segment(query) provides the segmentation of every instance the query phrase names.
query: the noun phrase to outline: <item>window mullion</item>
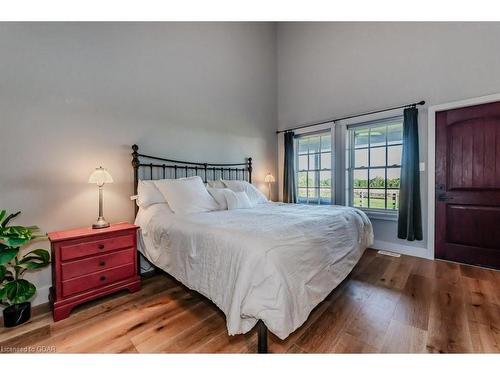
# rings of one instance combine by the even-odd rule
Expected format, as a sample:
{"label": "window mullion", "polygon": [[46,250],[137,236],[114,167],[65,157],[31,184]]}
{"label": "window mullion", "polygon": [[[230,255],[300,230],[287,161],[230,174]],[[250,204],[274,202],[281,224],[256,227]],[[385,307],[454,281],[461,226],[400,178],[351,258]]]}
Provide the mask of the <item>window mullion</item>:
{"label": "window mullion", "polygon": [[388,170],[387,171],[388,159],[388,127],[386,124],[385,130],[386,128],[385,135],[386,133],[385,146],[385,169],[384,167],[385,172],[384,191],[384,206],[387,211],[388,206],[387,197],[387,192],[388,178],[387,174]]}
{"label": "window mullion", "polygon": [[316,186],[315,190],[317,191],[318,203],[319,205],[321,200],[320,195],[320,184],[321,164],[321,140],[320,142],[320,147],[318,155],[317,153],[316,155],[318,167],[319,170],[316,173]]}
{"label": "window mullion", "polygon": [[367,201],[367,205],[369,209],[370,207],[370,178],[371,172],[370,174],[371,168],[371,134],[372,130],[370,127],[368,134],[368,165],[367,180],[368,178],[367,185],[367,195],[368,193]]}
{"label": "window mullion", "polygon": [[309,162],[309,141],[307,144],[307,163],[306,182],[306,203],[309,204],[309,169],[310,171]]}

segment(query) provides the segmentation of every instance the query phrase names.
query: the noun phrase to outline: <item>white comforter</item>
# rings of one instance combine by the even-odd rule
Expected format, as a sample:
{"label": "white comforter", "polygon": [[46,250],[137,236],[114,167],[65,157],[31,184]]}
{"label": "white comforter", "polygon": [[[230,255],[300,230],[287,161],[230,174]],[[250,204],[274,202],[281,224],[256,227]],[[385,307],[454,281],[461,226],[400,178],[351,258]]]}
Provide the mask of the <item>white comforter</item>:
{"label": "white comforter", "polygon": [[140,251],[154,264],[173,276],[188,287],[199,292],[213,301],[226,314],[228,331],[231,335],[248,332],[261,318],[271,332],[283,339],[304,323],[313,308],[325,298],[349,273],[359,260],[365,249],[373,243],[373,233],[371,223],[364,213],[359,210],[342,206],[319,206],[265,203],[254,208],[183,215],[172,214],[165,205],[157,204],[139,212],[136,222],[141,228]]}

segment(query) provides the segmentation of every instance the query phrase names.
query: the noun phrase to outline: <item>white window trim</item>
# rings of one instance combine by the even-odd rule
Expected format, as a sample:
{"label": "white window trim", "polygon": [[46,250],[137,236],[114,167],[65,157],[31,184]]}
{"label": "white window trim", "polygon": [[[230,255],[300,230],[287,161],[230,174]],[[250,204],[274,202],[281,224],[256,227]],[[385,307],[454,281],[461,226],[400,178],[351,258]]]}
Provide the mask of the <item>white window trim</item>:
{"label": "white window trim", "polygon": [[[331,162],[330,166],[331,184],[330,191],[331,189],[331,200],[330,204],[334,205],[336,200],[335,195],[335,163],[335,143],[334,145],[335,137],[335,124],[331,122],[331,125],[327,127],[320,127],[316,129],[312,130],[295,132],[294,147],[296,147],[297,141],[298,138],[312,136],[319,134],[330,132],[331,140],[330,150]],[[297,176],[299,171],[297,162],[298,158],[298,152],[297,148],[294,152],[295,187],[296,191],[297,200],[298,202],[298,180]],[[318,196],[318,200],[321,200],[320,196]],[[310,204],[308,203],[302,203],[305,204]]]}
{"label": "white window trim", "polygon": [[[345,170],[347,171],[348,177],[347,181],[345,181],[345,191],[347,192],[345,201],[346,205],[353,207],[352,196],[352,190],[353,178],[351,162],[352,155],[351,154],[353,151],[351,141],[349,138],[349,129],[374,126],[378,123],[393,119],[397,119],[402,118],[402,113],[392,115],[368,119],[345,124],[346,133],[345,134],[346,141],[345,142],[344,152],[347,156],[345,162]],[[354,207],[364,212],[371,219],[394,221],[398,221],[398,210],[379,209],[360,207]]]}
{"label": "white window trim", "polygon": [[398,211],[393,211],[378,209],[373,209],[361,207],[353,207],[359,209],[365,213],[370,219],[384,220],[391,221],[398,221]]}

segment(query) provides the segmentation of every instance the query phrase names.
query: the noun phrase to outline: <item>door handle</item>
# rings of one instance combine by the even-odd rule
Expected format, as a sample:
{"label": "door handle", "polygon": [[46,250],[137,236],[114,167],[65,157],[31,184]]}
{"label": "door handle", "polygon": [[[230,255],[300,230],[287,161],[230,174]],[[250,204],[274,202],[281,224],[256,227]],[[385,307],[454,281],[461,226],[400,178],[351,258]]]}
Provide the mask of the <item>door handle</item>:
{"label": "door handle", "polygon": [[446,193],[440,193],[442,194],[438,194],[438,201],[444,202],[448,201],[453,200],[453,197],[450,196],[445,194]]}

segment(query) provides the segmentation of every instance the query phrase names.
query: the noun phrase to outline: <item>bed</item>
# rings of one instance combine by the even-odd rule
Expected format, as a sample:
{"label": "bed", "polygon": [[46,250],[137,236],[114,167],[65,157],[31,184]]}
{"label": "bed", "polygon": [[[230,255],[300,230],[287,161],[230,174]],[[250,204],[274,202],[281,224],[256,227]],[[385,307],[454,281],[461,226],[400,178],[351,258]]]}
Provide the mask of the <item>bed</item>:
{"label": "bed", "polygon": [[[267,329],[283,340],[306,321],[309,314],[352,270],[373,240],[372,225],[364,213],[354,208],[341,206],[317,206],[263,202],[246,209],[220,210],[187,214],[174,214],[166,204],[154,204],[146,208],[136,208],[136,224],[141,227],[138,248],[147,260],[185,285],[213,301],[225,313],[228,333],[232,335],[246,333],[258,324],[258,353],[267,352]],[[252,162],[250,158],[244,163],[215,164],[177,161],[138,153],[138,147],[133,145],[133,158],[135,193],[140,180],[148,180],[200,176],[205,182],[209,179],[239,180],[252,181]]]}

